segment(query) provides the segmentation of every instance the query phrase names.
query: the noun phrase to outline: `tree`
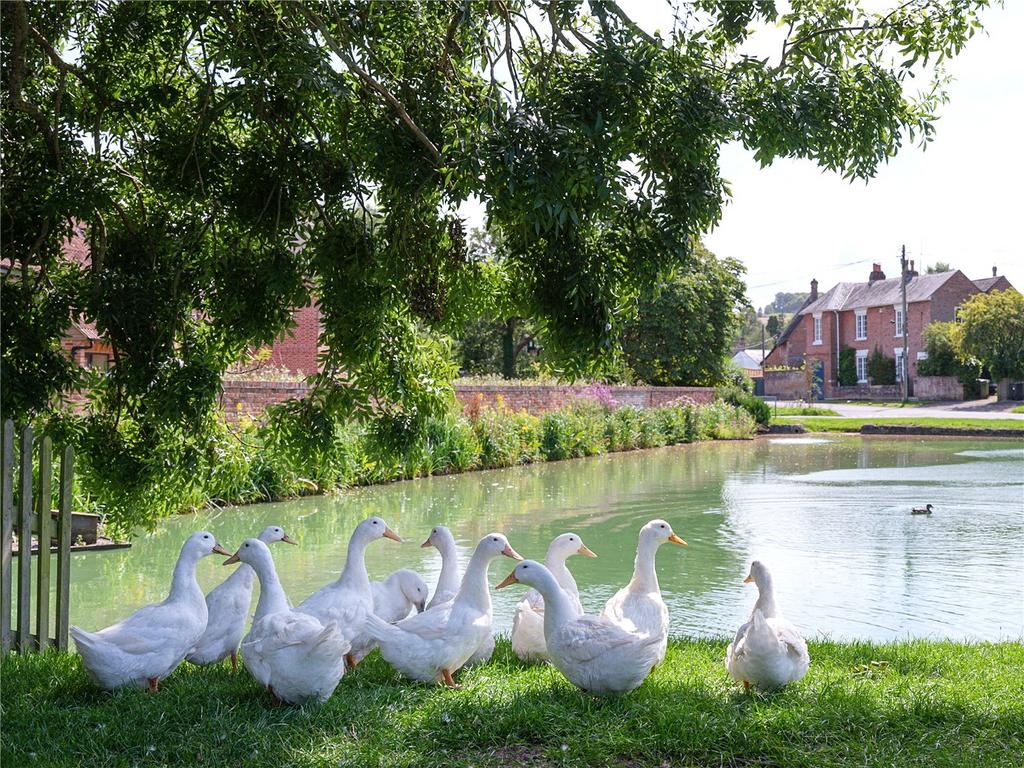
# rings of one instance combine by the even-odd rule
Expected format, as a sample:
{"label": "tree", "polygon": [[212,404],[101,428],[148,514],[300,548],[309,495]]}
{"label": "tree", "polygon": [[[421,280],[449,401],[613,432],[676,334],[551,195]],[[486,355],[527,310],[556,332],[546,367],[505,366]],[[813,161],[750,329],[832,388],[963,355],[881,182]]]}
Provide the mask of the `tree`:
{"label": "tree", "polygon": [[920,376],[956,376],[963,386],[966,398],[978,393],[978,380],[982,372],[980,364],[975,360],[965,360],[960,352],[962,329],[959,323],[951,322],[933,322],[924,328],[922,335],[924,350],[928,357],[918,362],[917,371]]}
{"label": "tree", "polygon": [[876,385],[891,385],[896,383],[897,379],[897,375],[895,359],[887,356],[884,353],[877,345],[869,356],[867,362],[867,372],[870,383]]}
{"label": "tree", "polygon": [[965,301],[960,310],[959,354],[965,362],[977,361],[987,368],[992,378],[1001,382],[999,393],[1000,400],[1006,397],[1005,380],[1024,378],[1024,296],[1012,289],[975,294]]}
{"label": "tree", "polygon": [[[764,165],[779,157],[802,157],[851,178],[868,178],[908,141],[930,141],[944,82],[939,70],[919,97],[903,86],[927,65],[958,54],[977,29],[985,0],[909,0],[882,14],[864,14],[854,0],[811,0],[784,14],[770,2],[734,3],[700,0],[669,33],[651,36],[612,0],[558,2],[300,3],[266,0],[249,3],[49,3],[14,0],[2,4],[2,169],[3,415],[24,419],[45,410],[78,376],[58,350],[63,329],[80,317],[92,322],[114,347],[115,366],[93,389],[93,410],[82,428],[130,462],[182,432],[201,430],[215,407],[221,373],[248,349],[269,342],[287,326],[292,309],[316,298],[322,313],[323,370],[305,407],[350,414],[408,429],[451,401],[452,361],[448,336],[487,307],[539,322],[552,363],[570,374],[597,371],[609,363],[641,293],[673,271],[693,275],[693,240],[718,222],[726,189],[717,158],[724,142],[742,141]],[[485,205],[490,228],[504,239],[509,256],[501,266],[469,259],[457,209],[474,196]],[[772,59],[748,54],[750,30],[760,24],[788,29],[780,54]],[[61,244],[82,231],[92,254],[87,265],[64,260]]]}
{"label": "tree", "polygon": [[853,386],[857,384],[858,380],[856,366],[856,350],[849,347],[844,347],[841,351],[839,357],[838,379],[841,386]]}
{"label": "tree", "polygon": [[927,267],[927,274],[931,274],[942,273],[946,272],[951,271],[951,267],[948,263],[939,261],[934,264]]}
{"label": "tree", "polygon": [[773,314],[769,316],[766,325],[766,332],[773,338],[779,334],[783,328],[784,323],[783,318],[779,315]]}
{"label": "tree", "polygon": [[777,292],[773,301],[764,307],[763,312],[767,314],[779,313],[780,314],[793,314],[801,309],[810,294],[806,292]]}
{"label": "tree", "polygon": [[626,326],[623,335],[624,360],[635,375],[644,382],[657,385],[716,385],[723,380],[725,363],[738,319],[737,309],[745,303],[745,287],[741,277],[744,267],[732,259],[719,259],[698,244],[694,249],[695,261],[687,271],[679,273],[640,297],[637,319]]}

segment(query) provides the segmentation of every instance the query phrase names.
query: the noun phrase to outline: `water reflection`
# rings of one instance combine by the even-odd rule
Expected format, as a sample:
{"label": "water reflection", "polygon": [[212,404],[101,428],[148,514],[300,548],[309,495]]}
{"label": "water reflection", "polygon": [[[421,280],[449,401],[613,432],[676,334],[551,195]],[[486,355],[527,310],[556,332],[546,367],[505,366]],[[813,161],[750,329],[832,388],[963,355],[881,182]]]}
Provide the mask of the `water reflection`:
{"label": "water reflection", "polygon": [[[370,577],[378,578],[399,567],[414,567],[433,585],[441,564],[435,551],[418,548],[434,523],[445,523],[455,532],[464,560],[479,537],[492,530],[504,531],[523,556],[541,558],[551,537],[568,530],[577,531],[600,558],[570,560],[587,610],[594,611],[630,577],[638,527],[655,516],[668,519],[690,548],[662,548],[657,561],[674,634],[730,634],[749,610],[756,595],[741,583],[751,557],[760,557],[772,566],[787,615],[810,634],[878,639],[918,636],[996,639],[1021,636],[1024,628],[1020,575],[1024,569],[1024,451],[1005,441],[985,441],[833,437],[773,439],[691,446],[414,481],[351,491],[339,496],[227,509],[169,520],[152,534],[140,536],[131,550],[73,557],[72,620],[88,629],[102,627],[142,604],[163,598],[180,544],[189,531],[207,527],[229,548],[271,523],[281,524],[300,541],[301,547],[274,550],[282,580],[292,600],[300,600],[341,571],[348,536],[359,520],[376,513],[410,541],[406,545],[380,541],[367,550]],[[495,592],[496,625],[507,632],[518,591]],[[226,574],[214,557],[200,563],[199,581],[208,590]],[[937,507],[931,518],[909,516],[909,508],[929,501]],[[491,570],[493,584],[511,568],[511,561],[497,561]]]}

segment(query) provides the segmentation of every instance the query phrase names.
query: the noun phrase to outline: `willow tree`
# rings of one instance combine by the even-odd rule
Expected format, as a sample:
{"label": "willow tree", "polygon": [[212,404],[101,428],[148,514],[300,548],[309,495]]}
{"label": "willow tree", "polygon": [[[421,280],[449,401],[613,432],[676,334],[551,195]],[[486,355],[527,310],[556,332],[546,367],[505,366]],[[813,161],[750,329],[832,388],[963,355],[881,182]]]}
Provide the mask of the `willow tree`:
{"label": "willow tree", "polygon": [[[74,318],[94,322],[117,357],[110,375],[93,383],[92,427],[119,445],[143,447],[166,430],[199,426],[214,406],[221,374],[248,347],[269,342],[287,326],[291,309],[315,298],[322,308],[323,369],[311,404],[352,413],[374,413],[406,426],[446,401],[452,368],[445,334],[483,306],[506,305],[542,326],[547,356],[575,374],[596,370],[612,355],[641,290],[691,261],[691,244],[718,221],[727,189],[717,162],[724,142],[741,141],[764,165],[779,157],[803,157],[851,178],[867,179],[908,141],[929,141],[943,95],[941,61],[958,53],[977,30],[984,0],[910,0],[885,13],[864,13],[856,0],[795,0],[784,14],[769,0],[702,0],[677,10],[669,31],[644,30],[612,0],[452,0],[445,2],[24,2],[3,2],[3,412],[20,418],[46,410],[79,376],[59,349],[61,335]],[[475,197],[510,253],[498,272],[467,257],[459,206]],[[785,39],[772,58],[748,56],[752,28],[779,26]],[[77,227],[88,241],[92,259],[84,264],[62,258],[62,244]],[[929,81],[922,93],[910,93],[909,77]]]}

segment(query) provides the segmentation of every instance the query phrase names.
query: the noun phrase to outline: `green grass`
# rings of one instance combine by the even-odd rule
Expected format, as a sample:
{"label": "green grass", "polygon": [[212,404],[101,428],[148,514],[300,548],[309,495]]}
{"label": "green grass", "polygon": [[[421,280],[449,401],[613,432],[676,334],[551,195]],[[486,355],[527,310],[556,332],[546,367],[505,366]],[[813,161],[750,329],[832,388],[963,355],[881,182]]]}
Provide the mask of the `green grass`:
{"label": "green grass", "polygon": [[1020,414],[1024,414],[1024,405],[1020,405],[1015,407],[1010,410],[1011,413]]}
{"label": "green grass", "polygon": [[914,417],[894,418],[876,418],[872,417],[856,418],[813,418],[786,416],[780,416],[775,423],[791,424],[795,423],[803,425],[810,432],[859,432],[864,424],[883,425],[893,425],[939,427],[949,427],[963,429],[1007,429],[1024,430],[1024,420],[963,418],[918,418]]}
{"label": "green grass", "polygon": [[661,766],[1005,766],[1018,764],[1024,749],[1024,647],[1020,643],[976,644],[917,641],[881,645],[811,642],[812,667],[806,679],[776,694],[744,694],[728,677],[723,666],[725,641],[681,640],[671,642],[666,662],[636,691],[619,699],[600,700],[577,691],[554,669],[522,667],[502,640],[490,665],[458,675],[464,687],[456,691],[402,681],[375,653],[346,678],[326,705],[275,709],[246,672],[234,676],[226,665],[201,669],[185,664],[153,695],[131,689],[110,694],[91,687],[76,656],[56,654],[4,658],[2,665],[3,766],[232,766],[312,768],[331,766],[618,766],[634,768]]}
{"label": "green grass", "polygon": [[773,408],[773,415],[784,416],[793,416],[797,415],[808,416],[840,416],[834,409],[819,407],[805,406],[803,407],[783,407]]}
{"label": "green grass", "polygon": [[848,405],[878,407],[897,408],[930,406],[935,403],[931,401],[909,401],[905,403],[901,401],[885,402],[857,400],[847,400],[843,401],[832,401]]}

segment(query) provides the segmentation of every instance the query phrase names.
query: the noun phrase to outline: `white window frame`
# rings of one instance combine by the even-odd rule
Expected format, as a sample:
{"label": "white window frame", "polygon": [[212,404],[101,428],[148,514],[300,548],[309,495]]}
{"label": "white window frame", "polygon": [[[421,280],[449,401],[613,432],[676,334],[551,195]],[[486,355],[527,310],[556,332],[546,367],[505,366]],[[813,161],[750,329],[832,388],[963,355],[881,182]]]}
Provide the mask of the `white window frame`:
{"label": "white window frame", "polygon": [[917,361],[928,360],[928,355],[927,351],[919,351],[916,355]]}
{"label": "white window frame", "polygon": [[954,309],[954,322],[958,323],[962,323],[961,313],[962,309],[962,305],[957,305]]}
{"label": "white window frame", "polygon": [[894,354],[896,366],[896,382],[900,384],[903,380],[903,363],[901,358],[903,357],[904,351],[902,347],[894,348]]}
{"label": "white window frame", "polygon": [[[867,309],[855,310],[855,340],[860,341],[867,340]],[[861,324],[863,324],[863,336],[861,333]]]}
{"label": "white window frame", "polygon": [[902,306],[894,306],[895,320],[895,332],[894,336],[897,338],[903,338],[904,325],[907,320],[903,317]]}
{"label": "white window frame", "polygon": [[868,354],[868,350],[856,350],[856,361],[857,377],[859,385],[868,383],[867,364]]}
{"label": "white window frame", "polygon": [[821,313],[815,313],[812,317],[812,345],[822,345],[823,328],[822,315]]}

